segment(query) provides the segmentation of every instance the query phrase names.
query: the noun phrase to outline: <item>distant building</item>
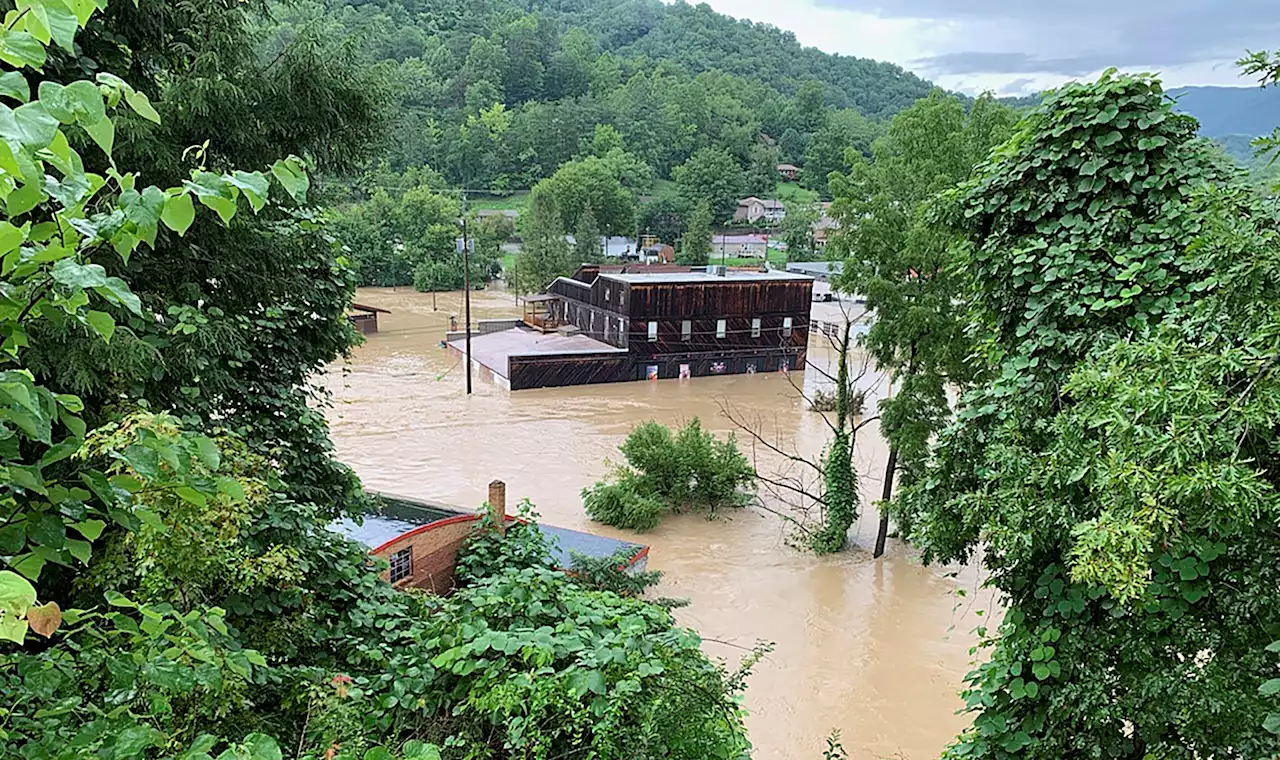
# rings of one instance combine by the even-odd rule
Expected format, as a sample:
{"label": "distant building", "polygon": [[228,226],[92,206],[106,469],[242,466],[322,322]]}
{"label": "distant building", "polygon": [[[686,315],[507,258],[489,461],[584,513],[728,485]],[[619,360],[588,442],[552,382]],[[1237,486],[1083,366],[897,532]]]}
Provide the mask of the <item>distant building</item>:
{"label": "distant building", "polygon": [[584,265],[570,278],[558,278],[544,295],[527,299],[525,326],[472,338],[472,356],[500,382],[513,390],[630,381],[799,370],[805,367],[814,278],[796,273],[729,270],[721,267],[673,268],[671,272],[611,273],[598,266]]}
{"label": "distant building", "polygon": [[754,224],[760,222],[772,224],[782,221],[786,214],[785,206],[778,200],[762,199],[753,196],[738,201],[738,206],[734,216],[734,221]]}
{"label": "distant building", "polygon": [[723,234],[714,237],[711,257],[714,261],[717,257],[728,258],[758,258],[763,260],[767,258],[768,244],[768,237],[764,235],[752,234],[731,235]]}
{"label": "distant building", "polygon": [[828,202],[820,205],[820,217],[814,227],[814,241],[816,246],[820,249],[825,248],[829,241],[832,234],[840,228],[838,220],[831,216],[829,212],[832,204]]}
{"label": "distant building", "polygon": [[645,264],[675,264],[675,250],[673,246],[667,244],[655,243],[644,249],[642,259]]}
{"label": "distant building", "polygon": [[784,164],[786,163],[777,165],[777,170],[780,176],[789,181],[793,182],[798,180],[801,172],[801,168],[791,164]]}
{"label": "distant building", "polygon": [[366,335],[376,334],[378,330],[378,314],[391,314],[391,311],[374,306],[352,303],[348,316],[348,320],[361,334]]}

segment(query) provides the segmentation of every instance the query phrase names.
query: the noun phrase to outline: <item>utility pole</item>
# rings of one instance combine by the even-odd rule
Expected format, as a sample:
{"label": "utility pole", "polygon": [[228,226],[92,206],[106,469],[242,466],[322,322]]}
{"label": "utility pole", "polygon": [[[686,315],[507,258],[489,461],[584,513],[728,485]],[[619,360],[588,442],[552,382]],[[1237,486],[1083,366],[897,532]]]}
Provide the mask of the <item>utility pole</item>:
{"label": "utility pole", "polygon": [[461,195],[462,203],[462,228],[464,271],[464,316],[466,324],[465,329],[466,363],[466,395],[472,395],[472,341],[471,318],[471,285],[470,281],[467,206],[466,190],[464,188]]}

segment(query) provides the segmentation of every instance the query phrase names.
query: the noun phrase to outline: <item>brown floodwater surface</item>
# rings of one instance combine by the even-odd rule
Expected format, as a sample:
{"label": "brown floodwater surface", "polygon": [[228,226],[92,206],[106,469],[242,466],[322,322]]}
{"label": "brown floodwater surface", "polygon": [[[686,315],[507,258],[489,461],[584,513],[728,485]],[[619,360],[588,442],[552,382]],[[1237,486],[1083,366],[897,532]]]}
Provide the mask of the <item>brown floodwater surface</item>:
{"label": "brown floodwater surface", "polygon": [[[748,726],[758,759],[821,758],[825,735],[838,728],[851,758],[934,758],[968,721],[955,713],[981,613],[992,606],[972,570],[925,568],[904,545],[891,540],[886,558],[870,559],[878,518],[870,503],[879,496],[886,451],[873,422],[858,435],[856,458],[865,504],[848,552],[821,559],[788,546],[789,527],[775,514],[754,507],[710,520],[694,515],[669,516],[658,530],[637,538],[652,547],[649,567],[666,573],[661,593],[692,601],[676,615],[704,636],[706,652],[735,664],[756,641],[774,642],[775,649],[756,669],[747,692]],[[381,332],[356,349],[350,361],[333,365],[323,380],[335,398],[329,414],[339,458],[353,466],[369,489],[477,507],[490,480],[505,480],[510,499],[530,498],[546,523],[635,540],[635,535],[589,522],[583,511],[580,491],[604,476],[631,426],[647,419],[673,425],[695,417],[722,436],[736,429],[723,410],[748,421],[779,448],[817,458],[831,434],[822,416],[808,410],[791,382],[812,388],[824,381],[819,372],[707,378],[507,392],[476,372],[473,396],[465,396],[464,365],[440,344],[452,313],[463,322],[460,293],[440,294],[434,311],[431,296],[406,289],[366,289],[355,300],[393,311],[379,316]],[[498,289],[474,294],[472,319],[518,315],[516,299]],[[800,474],[783,467],[783,459],[739,432],[739,440],[765,474]],[[813,337],[809,360],[825,368],[832,357],[824,338]],[[864,382],[872,411],[885,382],[870,372]],[[786,501],[762,489],[766,507],[788,513]]]}

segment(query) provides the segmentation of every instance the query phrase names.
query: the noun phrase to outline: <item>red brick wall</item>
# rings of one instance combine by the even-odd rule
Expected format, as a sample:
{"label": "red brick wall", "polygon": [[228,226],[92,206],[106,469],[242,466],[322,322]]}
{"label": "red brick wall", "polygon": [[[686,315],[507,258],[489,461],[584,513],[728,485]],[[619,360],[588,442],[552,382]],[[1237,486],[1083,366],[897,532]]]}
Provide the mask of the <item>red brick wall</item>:
{"label": "red brick wall", "polygon": [[[441,595],[451,592],[454,587],[454,570],[459,549],[478,524],[479,517],[475,515],[466,515],[433,523],[405,534],[375,549],[373,555],[389,561],[392,555],[407,548],[412,551],[411,575],[395,583],[397,588],[414,587],[425,589]],[[383,577],[389,576],[389,570]]]}

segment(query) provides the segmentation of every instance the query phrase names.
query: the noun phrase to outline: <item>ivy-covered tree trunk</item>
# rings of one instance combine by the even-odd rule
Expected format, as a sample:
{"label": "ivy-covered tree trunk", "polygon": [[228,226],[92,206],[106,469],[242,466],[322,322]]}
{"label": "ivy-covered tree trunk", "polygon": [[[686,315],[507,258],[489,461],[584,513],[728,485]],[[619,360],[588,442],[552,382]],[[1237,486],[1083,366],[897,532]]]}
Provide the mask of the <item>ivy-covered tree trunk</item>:
{"label": "ivy-covered tree trunk", "polygon": [[893,487],[897,466],[898,452],[897,447],[890,445],[884,478],[878,530],[873,556],[875,558],[880,558],[885,552],[887,537],[889,531],[890,517],[889,505],[893,495]]}
{"label": "ivy-covered tree trunk", "polygon": [[817,554],[829,554],[843,550],[847,542],[848,531],[856,520],[859,500],[857,478],[852,465],[853,444],[849,379],[849,352],[851,345],[851,322],[846,321],[843,328],[839,349],[836,389],[835,435],[829,448],[824,466],[824,525],[811,539],[811,547]]}

